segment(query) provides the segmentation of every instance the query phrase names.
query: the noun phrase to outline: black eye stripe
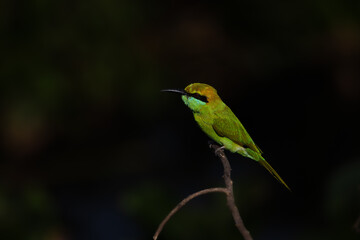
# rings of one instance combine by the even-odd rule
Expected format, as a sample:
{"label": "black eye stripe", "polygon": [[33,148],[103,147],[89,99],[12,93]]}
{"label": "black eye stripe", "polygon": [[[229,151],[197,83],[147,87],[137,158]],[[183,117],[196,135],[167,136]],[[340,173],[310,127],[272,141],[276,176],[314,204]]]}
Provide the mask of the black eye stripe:
{"label": "black eye stripe", "polygon": [[204,102],[208,102],[207,97],[205,96],[203,96],[197,93],[194,93],[189,95],[199,100]]}

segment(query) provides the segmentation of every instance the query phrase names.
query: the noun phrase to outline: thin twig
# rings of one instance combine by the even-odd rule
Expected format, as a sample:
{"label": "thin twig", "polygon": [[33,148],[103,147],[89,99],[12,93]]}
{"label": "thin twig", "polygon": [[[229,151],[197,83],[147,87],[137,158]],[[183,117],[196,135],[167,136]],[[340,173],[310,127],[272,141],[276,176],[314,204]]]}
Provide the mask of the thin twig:
{"label": "thin twig", "polygon": [[208,188],[210,189],[205,189],[197,192],[190,195],[186,198],[181,201],[164,219],[160,224],[153,237],[154,240],[156,240],[158,237],[164,226],[175,213],[183,207],[186,203],[195,198],[201,195],[214,192],[223,192],[228,195],[229,191],[225,188]]}
{"label": "thin twig", "polygon": [[249,231],[247,230],[239,213],[237,206],[236,207],[233,191],[233,183],[231,179],[231,167],[227,158],[223,150],[219,146],[211,144],[212,145],[209,146],[215,150],[215,154],[220,158],[224,167],[224,178],[226,186],[226,188],[229,192],[229,194],[227,194],[227,204],[232,214],[236,226],[244,238],[246,240],[252,240],[252,237]]}
{"label": "thin twig", "polygon": [[215,150],[215,154],[221,159],[224,169],[224,176],[223,176],[225,183],[226,187],[222,188],[210,188],[199,191],[190,195],[179,203],[164,219],[160,224],[157,229],[153,237],[154,240],[158,240],[157,239],[163,228],[172,216],[186,204],[191,200],[201,195],[214,192],[222,192],[226,194],[227,198],[227,204],[232,214],[236,226],[242,235],[245,240],[252,240],[250,233],[246,228],[240,215],[238,209],[235,204],[235,201],[233,191],[233,184],[231,178],[231,168],[228,160],[222,148],[218,145],[210,144],[210,148],[212,148]]}

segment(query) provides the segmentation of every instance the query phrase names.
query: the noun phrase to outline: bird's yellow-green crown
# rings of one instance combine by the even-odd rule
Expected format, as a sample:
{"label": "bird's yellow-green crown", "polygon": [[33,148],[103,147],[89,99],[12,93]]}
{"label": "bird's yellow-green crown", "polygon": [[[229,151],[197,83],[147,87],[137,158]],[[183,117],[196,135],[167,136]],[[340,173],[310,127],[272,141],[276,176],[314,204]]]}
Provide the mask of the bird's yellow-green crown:
{"label": "bird's yellow-green crown", "polygon": [[192,94],[198,94],[207,98],[209,102],[213,101],[217,99],[220,99],[217,93],[216,89],[211,86],[207,84],[199,83],[193,83],[189,85],[185,88],[185,90],[186,92]]}

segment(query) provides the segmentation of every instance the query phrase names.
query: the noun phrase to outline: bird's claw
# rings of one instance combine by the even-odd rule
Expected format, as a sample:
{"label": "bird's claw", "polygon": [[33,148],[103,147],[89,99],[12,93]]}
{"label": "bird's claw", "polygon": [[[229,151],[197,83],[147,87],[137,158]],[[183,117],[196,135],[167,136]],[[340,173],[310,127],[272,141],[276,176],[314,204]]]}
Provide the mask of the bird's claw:
{"label": "bird's claw", "polygon": [[221,152],[224,148],[225,150],[225,146],[222,146],[220,147],[215,150],[215,154],[218,155],[219,153],[220,150]]}
{"label": "bird's claw", "polygon": [[208,142],[209,147],[212,148],[212,146],[216,144],[214,141],[210,140]]}

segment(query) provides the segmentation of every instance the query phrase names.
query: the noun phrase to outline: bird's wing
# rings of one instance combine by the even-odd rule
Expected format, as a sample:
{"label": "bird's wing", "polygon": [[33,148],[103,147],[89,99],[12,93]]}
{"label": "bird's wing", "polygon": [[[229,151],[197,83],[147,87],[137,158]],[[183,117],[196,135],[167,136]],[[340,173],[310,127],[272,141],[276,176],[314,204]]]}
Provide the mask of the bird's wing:
{"label": "bird's wing", "polygon": [[261,151],[253,141],[250,136],[247,132],[244,127],[230,109],[230,108],[226,107],[220,112],[215,112],[216,117],[214,119],[212,127],[219,136],[228,138],[234,142],[246,148],[249,148],[256,152],[261,153]]}

